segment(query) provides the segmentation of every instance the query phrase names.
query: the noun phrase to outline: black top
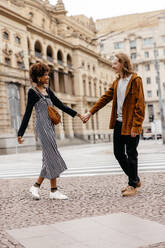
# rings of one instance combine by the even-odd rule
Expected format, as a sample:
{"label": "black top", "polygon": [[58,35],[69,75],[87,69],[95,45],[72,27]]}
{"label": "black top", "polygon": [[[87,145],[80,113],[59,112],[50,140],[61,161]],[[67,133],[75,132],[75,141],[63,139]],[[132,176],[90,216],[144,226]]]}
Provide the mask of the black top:
{"label": "black top", "polygon": [[[30,119],[33,108],[33,107],[37,101],[39,101],[41,97],[40,97],[31,87],[28,92],[28,99],[25,114],[24,114],[22,122],[18,132],[18,136],[23,136],[27,127],[29,120]],[[55,106],[73,117],[75,117],[77,113],[77,112],[72,109],[68,107],[59,100],[50,89],[49,87],[47,90],[47,91],[50,98],[52,102]]]}

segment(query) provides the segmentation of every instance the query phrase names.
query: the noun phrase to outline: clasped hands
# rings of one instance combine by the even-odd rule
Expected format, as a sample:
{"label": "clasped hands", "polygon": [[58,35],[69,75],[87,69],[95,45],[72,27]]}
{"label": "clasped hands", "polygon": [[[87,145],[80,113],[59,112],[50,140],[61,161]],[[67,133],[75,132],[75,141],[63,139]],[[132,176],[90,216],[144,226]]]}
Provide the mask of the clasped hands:
{"label": "clasped hands", "polygon": [[92,113],[90,112],[86,112],[88,113],[82,114],[84,115],[78,114],[78,117],[83,121],[81,122],[85,123],[89,120],[92,115]]}

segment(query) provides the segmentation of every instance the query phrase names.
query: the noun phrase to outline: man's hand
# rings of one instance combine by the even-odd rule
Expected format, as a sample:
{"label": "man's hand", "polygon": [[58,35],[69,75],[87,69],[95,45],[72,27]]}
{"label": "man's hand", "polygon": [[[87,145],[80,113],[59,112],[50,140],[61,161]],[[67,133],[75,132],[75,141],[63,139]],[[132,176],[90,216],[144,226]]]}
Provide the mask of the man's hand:
{"label": "man's hand", "polygon": [[83,115],[82,115],[78,113],[77,114],[77,115],[81,120],[83,123]]}
{"label": "man's hand", "polygon": [[134,132],[131,130],[131,137],[135,138],[138,134]]}
{"label": "man's hand", "polygon": [[20,136],[19,135],[17,139],[19,144],[22,144],[24,141],[24,139]]}
{"label": "man's hand", "polygon": [[85,113],[83,116],[82,114],[82,119],[83,123],[85,123],[89,120],[92,115],[92,113],[90,112]]}

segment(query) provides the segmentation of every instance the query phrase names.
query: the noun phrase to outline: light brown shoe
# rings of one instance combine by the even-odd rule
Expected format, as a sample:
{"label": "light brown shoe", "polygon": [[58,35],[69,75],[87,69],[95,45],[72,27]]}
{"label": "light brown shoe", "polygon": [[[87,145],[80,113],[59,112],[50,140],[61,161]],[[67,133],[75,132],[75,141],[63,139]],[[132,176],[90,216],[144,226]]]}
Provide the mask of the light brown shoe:
{"label": "light brown shoe", "polygon": [[140,180],[137,184],[136,188],[140,188],[142,185],[142,184]]}
{"label": "light brown shoe", "polygon": [[133,195],[137,194],[138,190],[137,192],[137,189],[131,186],[128,186],[126,192],[125,190],[122,194],[122,196],[135,196]]}
{"label": "light brown shoe", "polygon": [[[129,186],[129,185],[121,189],[121,191],[122,193],[126,191]],[[140,180],[137,184],[136,188],[140,188],[142,184],[141,185],[141,181]]]}
{"label": "light brown shoe", "polygon": [[122,193],[126,191],[129,186],[128,184],[127,186],[121,189],[121,191]]}

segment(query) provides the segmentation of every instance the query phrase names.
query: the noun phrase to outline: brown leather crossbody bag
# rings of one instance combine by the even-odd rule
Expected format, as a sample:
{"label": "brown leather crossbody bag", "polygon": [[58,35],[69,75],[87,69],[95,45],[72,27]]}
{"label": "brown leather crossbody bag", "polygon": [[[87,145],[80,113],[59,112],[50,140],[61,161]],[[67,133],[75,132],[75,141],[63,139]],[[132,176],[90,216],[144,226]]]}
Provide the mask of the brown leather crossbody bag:
{"label": "brown leather crossbody bag", "polygon": [[37,88],[34,89],[36,93],[38,93],[39,96],[44,99],[48,106],[48,115],[53,124],[56,125],[60,123],[61,123],[61,116],[56,109],[52,106],[50,106],[42,94],[41,94]]}
{"label": "brown leather crossbody bag", "polygon": [[56,109],[52,106],[48,105],[48,113],[49,117],[54,125],[56,125],[60,123],[61,121],[61,116]]}

